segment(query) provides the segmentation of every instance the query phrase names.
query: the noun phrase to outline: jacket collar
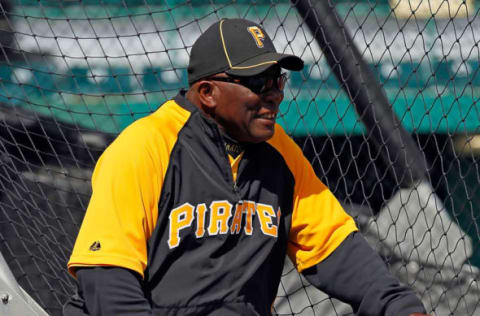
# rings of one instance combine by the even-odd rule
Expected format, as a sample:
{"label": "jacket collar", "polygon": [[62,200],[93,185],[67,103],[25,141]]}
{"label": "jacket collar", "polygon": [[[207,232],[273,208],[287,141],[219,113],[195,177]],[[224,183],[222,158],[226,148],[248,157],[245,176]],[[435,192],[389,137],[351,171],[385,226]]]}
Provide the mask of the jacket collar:
{"label": "jacket collar", "polygon": [[173,100],[179,105],[183,108],[193,113],[199,110],[194,104],[189,101],[186,97],[187,90],[183,89],[182,88],[176,96],[175,96]]}

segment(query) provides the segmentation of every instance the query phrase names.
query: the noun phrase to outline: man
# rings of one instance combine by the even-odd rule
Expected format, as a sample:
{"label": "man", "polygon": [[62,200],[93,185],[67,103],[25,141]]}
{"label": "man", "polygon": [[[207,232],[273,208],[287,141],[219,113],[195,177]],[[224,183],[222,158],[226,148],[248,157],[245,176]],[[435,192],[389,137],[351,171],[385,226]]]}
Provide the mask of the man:
{"label": "man", "polygon": [[164,104],[155,113],[132,124],[109,146],[98,161],[92,179],[93,193],[68,266],[79,283],[79,295],[65,307],[65,314],[124,315],[270,315],[286,254],[314,286],[350,304],[358,315],[408,315],[425,311],[412,290],[399,284],[389,273],[381,259],[368,245],[359,233],[352,218],[346,214],[334,196],[320,181],[298,147],[275,122],[286,79],[280,69],[297,71],[303,69],[303,61],[296,56],[277,53],[270,39],[261,26],[243,19],[225,19],[214,24],[193,44],[188,71],[190,88]]}

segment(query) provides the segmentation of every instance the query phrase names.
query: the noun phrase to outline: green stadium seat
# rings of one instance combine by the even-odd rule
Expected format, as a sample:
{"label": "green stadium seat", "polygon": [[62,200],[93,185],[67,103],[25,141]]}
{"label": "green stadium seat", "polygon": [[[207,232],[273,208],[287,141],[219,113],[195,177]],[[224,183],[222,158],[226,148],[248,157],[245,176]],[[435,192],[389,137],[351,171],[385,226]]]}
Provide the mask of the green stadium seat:
{"label": "green stadium seat", "polygon": [[98,82],[100,91],[108,93],[128,93],[133,91],[132,81],[135,81],[134,75],[130,69],[125,67],[115,67],[108,69],[107,77],[99,78]]}
{"label": "green stadium seat", "polygon": [[84,92],[86,93],[90,92],[95,91],[97,90],[97,86],[94,81],[89,70],[86,68],[72,68],[71,71],[73,77],[72,79],[72,83],[74,83],[74,87],[80,92]]}
{"label": "green stadium seat", "polygon": [[309,64],[306,64],[302,72],[292,72],[291,74],[293,87],[311,87],[316,89],[337,88],[339,87],[338,81],[328,65],[320,70],[323,72],[320,75],[318,66]]}
{"label": "green stadium seat", "polygon": [[470,68],[471,70],[470,74],[469,79],[472,83],[473,86],[477,88],[480,88],[480,63],[479,61],[471,60],[473,61],[469,61]]}
{"label": "green stadium seat", "polygon": [[[479,72],[478,71],[478,62],[476,66],[474,63],[467,60],[463,62],[453,61],[449,61],[450,73],[453,78],[452,82],[456,86],[461,88],[467,85],[471,82],[474,83],[475,75],[475,71]],[[478,79],[477,80],[477,86],[478,84]],[[478,77],[478,73],[477,76]]]}
{"label": "green stadium seat", "polygon": [[445,61],[441,61],[433,65],[433,72],[435,79],[434,77],[433,83],[439,85],[453,85],[454,82],[452,78],[453,78],[454,73],[453,71],[451,62]]}
{"label": "green stadium seat", "polygon": [[0,64],[0,80],[5,81],[9,81],[11,80],[10,76],[11,77],[12,70],[10,65],[2,64]]}
{"label": "green stadium seat", "polygon": [[[42,88],[35,79],[35,76],[39,76],[34,69],[29,65],[24,65],[16,64],[14,65],[9,65],[10,70],[7,70],[10,74],[9,78],[5,78],[4,85],[5,89],[5,93],[1,93],[11,97],[9,102],[14,104],[19,103],[23,103],[31,97],[37,95]],[[45,83],[48,85],[48,82]]]}
{"label": "green stadium seat", "polygon": [[0,64],[0,102],[4,103],[8,103],[8,97],[10,94],[10,88],[13,86],[11,82],[11,78],[12,70],[10,66],[4,64]]}
{"label": "green stadium seat", "polygon": [[146,67],[143,72],[143,89],[147,91],[173,90],[189,86],[188,85],[188,78],[187,74],[186,69],[182,69],[170,70],[164,68],[158,67]]}
{"label": "green stadium seat", "polygon": [[58,75],[50,72],[46,69],[38,68],[37,67],[32,69],[32,75],[31,79],[27,84],[31,85],[36,95],[46,95],[51,94],[58,91],[58,89],[55,84],[55,80]]}
{"label": "green stadium seat", "polygon": [[463,62],[459,62],[454,60],[442,60],[433,66],[433,70],[435,74],[436,84],[444,86],[452,86],[463,87],[468,84],[469,81],[475,79],[475,68],[467,61]]}
{"label": "green stadium seat", "polygon": [[99,91],[98,85],[92,77],[92,75],[89,69],[85,67],[72,67],[67,73],[62,76],[58,76],[58,85],[60,90],[65,91],[71,93],[78,94],[82,93],[84,94],[95,93]]}
{"label": "green stadium seat", "polygon": [[399,65],[399,79],[400,87],[411,88],[418,88],[420,89],[424,87],[426,82],[425,74],[422,70],[421,64],[414,62],[415,63],[408,62],[404,62]]}

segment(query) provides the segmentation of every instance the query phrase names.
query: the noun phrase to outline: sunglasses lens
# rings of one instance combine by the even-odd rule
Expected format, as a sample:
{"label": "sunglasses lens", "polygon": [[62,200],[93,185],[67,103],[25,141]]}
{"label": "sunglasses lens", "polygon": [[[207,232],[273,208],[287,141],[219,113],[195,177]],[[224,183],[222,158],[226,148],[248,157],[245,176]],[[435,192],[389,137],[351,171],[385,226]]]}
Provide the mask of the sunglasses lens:
{"label": "sunglasses lens", "polygon": [[264,91],[265,85],[267,78],[263,77],[250,77],[247,84],[250,90],[254,91],[253,92],[258,94]]}
{"label": "sunglasses lens", "polygon": [[286,83],[286,74],[281,74],[281,75],[273,77],[264,76],[260,76],[244,78],[239,79],[239,83],[249,88],[253,93],[260,94],[270,90],[275,86],[278,90],[283,91]]}

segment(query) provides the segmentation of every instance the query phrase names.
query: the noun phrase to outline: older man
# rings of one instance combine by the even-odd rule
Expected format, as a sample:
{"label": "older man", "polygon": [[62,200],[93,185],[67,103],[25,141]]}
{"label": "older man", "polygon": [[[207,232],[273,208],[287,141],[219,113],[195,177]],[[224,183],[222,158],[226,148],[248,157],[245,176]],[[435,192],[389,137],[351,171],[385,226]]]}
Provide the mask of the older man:
{"label": "older man", "polygon": [[299,148],[275,122],[282,99],[286,78],[281,69],[297,71],[303,69],[303,61],[297,56],[277,53],[271,40],[260,25],[241,19],[224,19],[214,24],[199,37],[192,48],[188,71],[190,88],[164,104],[155,112],[126,128],[99,159],[92,178],[93,194],[68,266],[71,273],[79,279],[79,295],[65,307],[65,314],[124,315],[270,315],[286,254],[311,283],[320,289],[350,304],[358,315],[408,315],[425,310],[411,289],[402,285],[391,275],[378,255],[371,249],[357,230],[354,220],[346,214],[335,197],[317,177]]}

